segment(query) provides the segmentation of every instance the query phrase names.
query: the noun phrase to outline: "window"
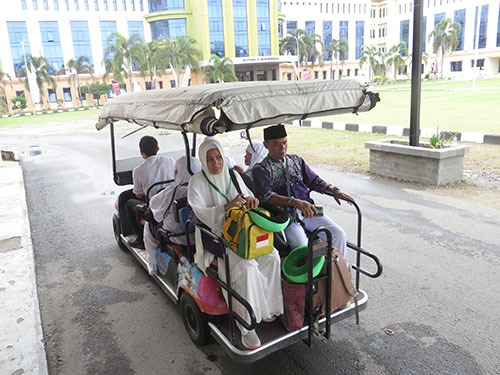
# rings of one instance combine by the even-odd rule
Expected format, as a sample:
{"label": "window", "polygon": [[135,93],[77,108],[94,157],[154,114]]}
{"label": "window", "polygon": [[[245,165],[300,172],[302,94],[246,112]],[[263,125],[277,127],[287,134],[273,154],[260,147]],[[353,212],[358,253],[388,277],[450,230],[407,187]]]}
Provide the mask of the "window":
{"label": "window", "polygon": [[405,46],[409,46],[409,20],[402,20],[404,21],[400,21],[400,42],[403,42],[407,45]]}
{"label": "window", "polygon": [[127,10],[126,0],[122,0],[122,10],[125,11]]}
{"label": "window", "polygon": [[63,88],[63,94],[65,103],[66,102],[71,102],[72,100],[71,92],[70,88]]}
{"label": "window", "polygon": [[461,72],[462,70],[462,61],[455,61],[450,63],[450,71],[453,72]]}
{"label": "window", "polygon": [[114,21],[100,21],[101,36],[101,40],[104,54],[104,57],[108,59],[112,59],[112,54],[107,54],[106,56],[105,52],[108,46],[108,42],[111,44],[115,41],[112,39],[108,41],[109,38],[116,32],[116,22]]}
{"label": "window", "polygon": [[57,103],[57,98],[56,93],[53,89],[49,88],[48,90],[49,98],[50,103]]}
{"label": "window", "polygon": [[234,21],[235,55],[237,57],[244,57],[249,56],[248,29],[247,20],[247,11],[246,0],[233,0],[233,17]]}
{"label": "window", "polygon": [[481,14],[479,30],[479,43],[478,48],[485,48],[486,46],[487,33],[488,13],[488,5],[483,5],[481,8]]}
{"label": "window", "polygon": [[131,6],[131,10],[133,11],[137,10],[135,8],[135,2],[134,0],[130,0]]}
{"label": "window", "polygon": [[89,11],[89,5],[88,0],[83,0],[84,2],[84,9],[85,11]]}
{"label": "window", "polygon": [[7,28],[9,37],[9,41],[12,58],[13,60],[14,70],[16,77],[20,69],[24,67],[24,56],[31,55],[31,52],[28,34],[26,24],[24,21],[7,21]]}
{"label": "window", "polygon": [[113,2],[113,10],[116,11],[117,11],[117,0],[112,0]]}
{"label": "window", "polygon": [[454,22],[455,22],[461,26],[461,30],[458,34],[458,38],[459,42],[457,48],[454,50],[463,50],[464,48],[464,34],[465,24],[466,10],[464,9],[459,9],[461,10],[456,10],[454,13]]}
{"label": "window", "polygon": [[[485,59],[477,59],[477,67],[481,69],[479,70],[484,70],[484,65]],[[474,60],[471,60],[471,67],[475,68],[474,67]]]}
{"label": "window", "polygon": [[43,7],[45,11],[48,11],[49,10],[48,1],[49,0],[43,0]]}
{"label": "window", "polygon": [[[340,21],[340,27],[339,34],[340,40],[345,39],[343,40],[348,41],[348,21]],[[347,60],[349,55],[348,50],[348,44],[344,44],[345,50],[345,57],[344,55],[344,51],[340,51],[339,56],[340,60]]]}
{"label": "window", "polygon": [[175,39],[176,37],[183,36],[187,35],[186,23],[186,19],[182,18],[177,19],[172,19],[156,21],[151,22],[151,27],[152,39],[155,40],[160,37],[164,36],[170,39]]}
{"label": "window", "polygon": [[99,11],[99,5],[98,0],[94,0],[94,9],[95,11]]}
{"label": "window", "polygon": [[325,59],[327,60],[331,60],[331,51],[327,50],[326,46],[327,47],[331,44],[332,40],[332,21],[323,21],[323,39],[325,47]]}
{"label": "window", "polygon": [[438,23],[444,18],[445,18],[445,13],[437,13],[436,15],[435,13],[434,20],[434,29]]}
{"label": "window", "polygon": [[499,47],[500,47],[500,7],[499,10],[497,25],[497,35],[496,46]]}
{"label": "window", "polygon": [[128,29],[129,37],[133,36],[134,35],[138,35],[144,42],[144,30],[142,21],[128,21]]}
{"label": "window", "polygon": [[108,11],[109,10],[108,5],[108,0],[103,0],[103,5],[104,11]]}
{"label": "window", "polygon": [[72,34],[74,53],[75,59],[77,60],[81,57],[88,57],[90,65],[93,65],[93,60],[91,47],[91,43],[88,25],[88,21],[70,21],[70,25]]}
{"label": "window", "polygon": [[270,0],[256,0],[257,12],[257,25],[260,25],[258,32],[258,56],[267,56],[271,55],[271,44],[270,21]]}
{"label": "window", "polygon": [[139,0],[139,9],[141,12],[144,11],[143,0]]}
{"label": "window", "polygon": [[33,10],[37,11],[38,9],[38,4],[37,0],[32,0],[32,2]]}
{"label": "window", "polygon": [[[225,57],[224,38],[223,16],[222,1],[220,0],[208,0],[208,19],[209,27],[210,49],[210,53],[218,55],[220,57]],[[257,24],[259,24],[259,20],[257,18]]]}
{"label": "window", "polygon": [[21,0],[22,9],[25,10],[27,10],[27,5],[26,0]]}
{"label": "window", "polygon": [[[173,10],[180,10],[185,8],[184,4],[184,0],[149,0],[149,4],[150,10],[151,12],[155,12]],[[142,3],[141,1],[141,5],[142,7]]]}
{"label": "window", "polygon": [[287,33],[295,33],[297,30],[297,21],[287,21],[286,26],[287,24]]}
{"label": "window", "polygon": [[356,41],[355,54],[355,58],[358,59],[361,57],[361,48],[364,44],[364,21],[356,21]]}
{"label": "window", "polygon": [[79,10],[79,2],[78,0],[74,0],[74,10],[77,11]]}
{"label": "window", "polygon": [[305,28],[306,32],[308,35],[312,35],[315,34],[315,21],[306,21],[305,24]]}
{"label": "window", "polygon": [[53,4],[54,6],[54,10],[57,11],[59,10],[59,5],[58,0],[54,0],[54,4]]}
{"label": "window", "polygon": [[61,42],[58,27],[58,23],[55,21],[40,21],[40,33],[42,40],[43,54],[45,58],[50,66],[49,73],[54,75],[59,74],[64,65]]}
{"label": "window", "polygon": [[66,11],[69,11],[70,10],[69,1],[70,0],[65,0],[65,7]]}

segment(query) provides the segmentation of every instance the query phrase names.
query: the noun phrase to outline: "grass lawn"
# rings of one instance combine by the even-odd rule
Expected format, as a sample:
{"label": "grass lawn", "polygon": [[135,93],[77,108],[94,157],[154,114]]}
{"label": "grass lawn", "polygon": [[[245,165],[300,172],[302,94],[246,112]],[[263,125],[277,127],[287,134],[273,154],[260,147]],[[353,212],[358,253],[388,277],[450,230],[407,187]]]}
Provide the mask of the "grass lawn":
{"label": "grass lawn", "polygon": [[[388,138],[385,135],[336,130],[293,127],[288,127],[289,152],[299,154],[312,164],[320,164],[331,165],[340,170],[363,173],[367,172],[369,168],[369,150],[364,147],[364,142]],[[464,156],[464,170],[479,175],[498,174],[500,170],[500,146],[469,143],[470,151]]]}
{"label": "grass lawn", "polygon": [[[478,80],[473,90],[471,81],[422,81],[420,124],[420,128],[427,128],[463,132],[478,132],[492,134],[500,134],[500,79]],[[404,84],[376,86],[371,90],[380,94],[381,100],[373,110],[361,113],[357,116],[351,115],[342,115],[332,116],[321,118],[327,121],[353,123],[363,123],[379,125],[388,125],[410,127],[411,86],[408,82]]]}

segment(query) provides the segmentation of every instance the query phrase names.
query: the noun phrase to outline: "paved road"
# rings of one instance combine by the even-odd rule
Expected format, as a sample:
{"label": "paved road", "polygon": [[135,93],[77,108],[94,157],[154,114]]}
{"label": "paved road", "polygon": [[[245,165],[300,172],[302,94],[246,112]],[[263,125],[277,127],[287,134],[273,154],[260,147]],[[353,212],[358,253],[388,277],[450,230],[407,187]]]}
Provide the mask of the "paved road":
{"label": "paved road", "polygon": [[[359,328],[350,319],[335,326],[332,340],[324,344],[315,339],[313,349],[299,343],[250,366],[236,365],[215,344],[199,349],[193,346],[184,330],[179,312],[148,277],[129,254],[120,251],[112,240],[111,218],[115,187],[111,179],[106,135],[86,136],[54,136],[37,139],[41,155],[23,164],[34,247],[42,319],[50,374],[102,374],[111,373],[130,374],[165,373],[188,374],[278,373],[297,374],[343,373],[348,374],[427,374],[431,373],[492,374],[500,372],[500,338],[498,334],[500,294],[495,288],[500,282],[497,272],[500,261],[500,214],[497,195],[496,206],[474,199],[447,195],[444,189],[429,188],[361,175],[340,174],[326,168],[316,168],[322,175],[356,197],[364,212],[363,246],[379,255],[384,265],[384,273],[380,279],[361,283],[370,296],[369,308],[362,314]],[[327,212],[352,233],[355,219],[352,208],[346,206],[338,207],[319,197]],[[384,327],[393,330],[393,335],[385,334]],[[235,140],[223,139],[226,144],[234,145]],[[132,152],[136,146],[130,140],[129,148]],[[233,156],[242,155],[233,148]]]}

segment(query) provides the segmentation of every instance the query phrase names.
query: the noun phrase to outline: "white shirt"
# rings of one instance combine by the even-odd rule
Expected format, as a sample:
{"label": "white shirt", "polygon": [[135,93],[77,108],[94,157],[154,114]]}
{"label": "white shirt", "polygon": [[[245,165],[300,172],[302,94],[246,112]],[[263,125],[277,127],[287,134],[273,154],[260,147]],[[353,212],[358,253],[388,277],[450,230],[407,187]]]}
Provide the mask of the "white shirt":
{"label": "white shirt", "polygon": [[[132,174],[134,186],[133,189],[133,193],[138,196],[145,195],[150,186],[157,182],[174,179],[175,165],[175,160],[172,158],[167,158],[156,155],[152,155],[146,159],[142,164],[134,168]],[[159,190],[160,190],[162,186],[156,186],[149,194],[150,197]]]}

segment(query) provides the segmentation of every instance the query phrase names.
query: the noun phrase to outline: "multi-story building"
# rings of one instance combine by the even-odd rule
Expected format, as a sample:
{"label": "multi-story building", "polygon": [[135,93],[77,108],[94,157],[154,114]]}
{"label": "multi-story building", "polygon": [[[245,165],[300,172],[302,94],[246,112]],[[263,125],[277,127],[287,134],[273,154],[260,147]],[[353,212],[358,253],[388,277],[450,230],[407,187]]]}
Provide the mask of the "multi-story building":
{"label": "multi-story building", "polygon": [[[306,1],[288,0],[12,0],[3,5],[0,17],[0,71],[11,77],[10,81],[4,78],[0,84],[0,95],[6,101],[26,92],[24,84],[15,76],[26,63],[25,56],[44,56],[54,71],[63,73],[55,76],[58,88],[44,88],[45,107],[72,106],[80,105],[75,88],[71,83],[68,70],[63,69],[69,60],[84,56],[88,57],[94,69],[94,74],[79,77],[85,82],[101,79],[105,72],[103,60],[109,37],[115,31],[128,38],[135,33],[148,42],[162,36],[172,39],[185,35],[193,36],[203,56],[200,65],[205,67],[213,54],[232,59],[239,80],[279,80],[296,79],[297,74],[301,79],[337,79],[341,77],[368,76],[366,64],[360,68],[359,61],[363,45],[375,46],[384,54],[393,46],[404,40],[411,54],[413,33],[413,0],[310,0]],[[496,0],[423,0],[423,50],[429,56],[423,72],[436,72],[437,59],[428,36],[442,18],[450,18],[461,25],[460,42],[456,50],[445,57],[444,76],[470,78],[477,65],[481,74],[490,76],[500,73],[500,2]],[[334,39],[347,41],[347,54],[344,61],[332,61],[326,52],[324,62],[302,64],[300,71],[296,71],[297,57],[292,54],[280,55],[279,40],[299,29],[320,36],[325,46]],[[175,82],[172,72],[168,69],[159,79],[158,87],[172,87]],[[151,82],[136,73],[134,77],[135,86],[145,89],[151,88]],[[206,82],[199,69],[191,75],[192,85]],[[400,69],[398,79],[406,78],[405,69]],[[389,65],[387,75],[391,76]]]}
{"label": "multi-story building", "polygon": [[[282,11],[286,16],[285,33],[298,29],[303,29],[310,33],[315,33],[321,36],[326,45],[333,39],[345,38],[348,42],[348,55],[342,69],[343,76],[355,76],[366,73],[367,67],[363,67],[363,72],[359,71],[359,58],[362,45],[376,46],[380,52],[385,53],[400,42],[405,42],[408,47],[408,53],[411,54],[413,46],[413,12],[414,0],[394,0],[312,1],[282,0]],[[428,58],[424,66],[424,72],[438,72],[439,66],[437,57],[433,50],[433,43],[429,36],[441,19],[448,18],[460,25],[459,44],[455,51],[445,57],[443,70],[444,76],[453,77],[471,78],[476,61],[482,75],[489,76],[500,73],[500,2],[496,0],[422,0],[423,12],[423,50]],[[400,69],[399,78],[404,79],[407,69]],[[387,74],[391,76],[391,66]]]}

